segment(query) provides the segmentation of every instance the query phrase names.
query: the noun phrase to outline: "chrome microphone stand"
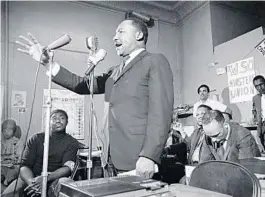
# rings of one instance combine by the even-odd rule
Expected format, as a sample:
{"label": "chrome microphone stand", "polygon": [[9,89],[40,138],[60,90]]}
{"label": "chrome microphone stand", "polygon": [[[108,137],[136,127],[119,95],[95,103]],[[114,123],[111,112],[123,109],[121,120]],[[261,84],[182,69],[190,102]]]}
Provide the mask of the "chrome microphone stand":
{"label": "chrome microphone stand", "polygon": [[87,177],[89,181],[92,177],[93,160],[92,155],[92,137],[94,125],[94,104],[93,100],[94,88],[94,70],[96,66],[99,62],[103,60],[106,55],[106,51],[102,49],[98,50],[97,51],[98,45],[98,38],[95,36],[91,36],[87,38],[86,39],[86,43],[87,47],[89,50],[89,54],[90,56],[88,60],[88,69],[85,74],[87,75],[85,76],[89,76],[89,85],[87,85],[90,93],[90,119],[89,130],[89,134],[88,139],[89,137],[88,146],[89,146],[87,160],[87,167],[88,171],[87,172]]}
{"label": "chrome microphone stand", "polygon": [[51,92],[52,76],[52,72],[51,74],[52,69],[52,65],[54,53],[53,51],[49,51],[50,58],[49,67],[48,86],[48,95],[46,103],[44,107],[46,108],[45,130],[44,149],[43,160],[42,179],[42,186],[41,197],[46,197],[47,186],[48,176],[48,162],[49,146],[50,128],[50,123],[51,105],[52,107],[51,98]]}
{"label": "chrome microphone stand", "polygon": [[94,70],[89,74],[90,78],[89,76],[90,85],[89,89],[90,93],[90,110],[89,108],[90,114],[89,112],[90,116],[89,129],[89,133],[88,140],[89,138],[88,145],[89,148],[88,151],[87,163],[86,163],[88,171],[87,172],[87,177],[89,181],[92,177],[93,160],[92,159],[92,137],[94,122],[94,110],[93,112],[94,106],[93,100],[94,88]]}

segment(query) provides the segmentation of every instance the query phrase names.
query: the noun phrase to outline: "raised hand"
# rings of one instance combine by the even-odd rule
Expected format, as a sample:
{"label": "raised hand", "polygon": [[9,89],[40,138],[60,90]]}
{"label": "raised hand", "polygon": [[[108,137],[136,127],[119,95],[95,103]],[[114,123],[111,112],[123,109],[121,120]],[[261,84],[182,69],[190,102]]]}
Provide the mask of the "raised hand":
{"label": "raised hand", "polygon": [[28,33],[28,37],[30,38],[26,38],[25,36],[20,35],[19,38],[23,39],[26,43],[26,44],[22,42],[18,41],[16,41],[16,44],[18,44],[24,48],[18,48],[17,50],[21,52],[29,55],[33,57],[32,58],[38,62],[42,63],[43,64],[47,64],[49,60],[49,56],[48,52],[44,50],[44,48],[31,33]]}

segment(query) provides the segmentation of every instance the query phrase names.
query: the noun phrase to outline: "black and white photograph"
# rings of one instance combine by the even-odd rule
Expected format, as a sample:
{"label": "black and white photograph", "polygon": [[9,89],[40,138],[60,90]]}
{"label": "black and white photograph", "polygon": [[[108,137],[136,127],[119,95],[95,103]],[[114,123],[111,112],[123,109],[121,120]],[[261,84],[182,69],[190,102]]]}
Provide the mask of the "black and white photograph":
{"label": "black and white photograph", "polygon": [[145,0],[127,1],[43,1],[31,0],[25,1],[1,0],[1,82],[0,86],[1,98],[0,110],[1,126],[1,196],[6,197],[265,197],[265,1],[204,1],[151,1]]}

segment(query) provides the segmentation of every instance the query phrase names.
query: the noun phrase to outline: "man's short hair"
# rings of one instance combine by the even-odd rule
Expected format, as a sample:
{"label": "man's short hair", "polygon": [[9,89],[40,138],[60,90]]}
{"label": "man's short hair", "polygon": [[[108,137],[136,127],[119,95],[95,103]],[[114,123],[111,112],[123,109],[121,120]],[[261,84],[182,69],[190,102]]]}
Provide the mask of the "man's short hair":
{"label": "man's short hair", "polygon": [[222,112],[222,114],[227,114],[229,118],[229,120],[232,120],[232,114],[231,114],[227,112]]}
{"label": "man's short hair", "polygon": [[211,107],[207,105],[202,104],[200,105],[199,105],[197,109],[202,108],[204,108],[210,111],[211,110],[213,109]]}
{"label": "man's short hair", "polygon": [[55,109],[57,110],[53,110],[50,115],[51,118],[53,114],[54,115],[56,113],[60,113],[64,114],[67,120],[68,120],[68,116],[66,112],[65,111],[60,109]]}
{"label": "man's short hair", "polygon": [[210,110],[209,112],[205,113],[202,119],[202,123],[203,125],[207,125],[211,123],[213,121],[211,120],[216,120],[217,122],[221,124],[225,122],[225,119],[222,113],[223,112],[221,112],[218,110]]}
{"label": "man's short hair", "polygon": [[147,26],[142,20],[135,18],[129,18],[126,20],[128,20],[132,21],[132,25],[138,29],[143,33],[143,40],[146,45],[148,38],[148,30]]}
{"label": "man's short hair", "polygon": [[199,86],[197,90],[198,95],[199,93],[201,88],[204,87],[206,88],[208,93],[210,92],[210,89],[208,85],[204,84],[203,84]]}
{"label": "man's short hair", "polygon": [[258,75],[253,78],[253,83],[254,85],[254,81],[255,81],[260,79],[264,81],[262,82],[265,82],[265,78],[261,75]]}

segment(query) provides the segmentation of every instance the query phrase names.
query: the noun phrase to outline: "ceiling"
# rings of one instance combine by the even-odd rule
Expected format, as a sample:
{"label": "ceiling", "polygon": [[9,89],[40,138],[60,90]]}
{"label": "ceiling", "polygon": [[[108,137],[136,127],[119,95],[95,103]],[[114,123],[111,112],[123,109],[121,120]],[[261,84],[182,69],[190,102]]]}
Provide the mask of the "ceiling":
{"label": "ceiling", "polygon": [[[249,14],[253,14],[265,16],[264,8],[265,10],[265,2],[261,1],[210,1],[211,4],[223,6],[228,8],[242,11]],[[195,5],[199,5],[201,3],[206,2],[208,1],[141,1],[142,3],[151,5],[156,7],[170,11],[180,12],[184,5],[187,6],[188,4],[191,8],[193,3]]]}
{"label": "ceiling", "polygon": [[144,13],[153,17],[154,18],[176,24],[182,21],[186,17],[202,6],[208,3],[213,4],[219,6],[224,6],[228,8],[228,9],[237,10],[248,13],[249,14],[253,14],[259,16],[265,16],[265,11],[264,13],[265,6],[265,2],[260,1],[213,1],[206,1],[202,0],[196,1],[184,1],[186,0],[178,1],[153,1],[139,0],[137,1],[126,0],[122,1],[90,1],[86,3],[95,4],[105,7],[120,11],[136,10],[141,13]]}
{"label": "ceiling", "polygon": [[207,3],[209,3],[209,1],[148,1],[140,0],[136,1],[127,0],[123,1],[86,1],[86,3],[99,5],[102,7],[110,8],[114,10],[120,11],[137,10],[137,12],[146,14],[153,17],[153,18],[172,23],[176,24],[177,23],[187,15],[203,5]]}
{"label": "ceiling", "polygon": [[183,1],[142,1],[142,3],[152,5],[162,9],[173,11],[177,11],[179,7],[180,7],[187,2]]}

